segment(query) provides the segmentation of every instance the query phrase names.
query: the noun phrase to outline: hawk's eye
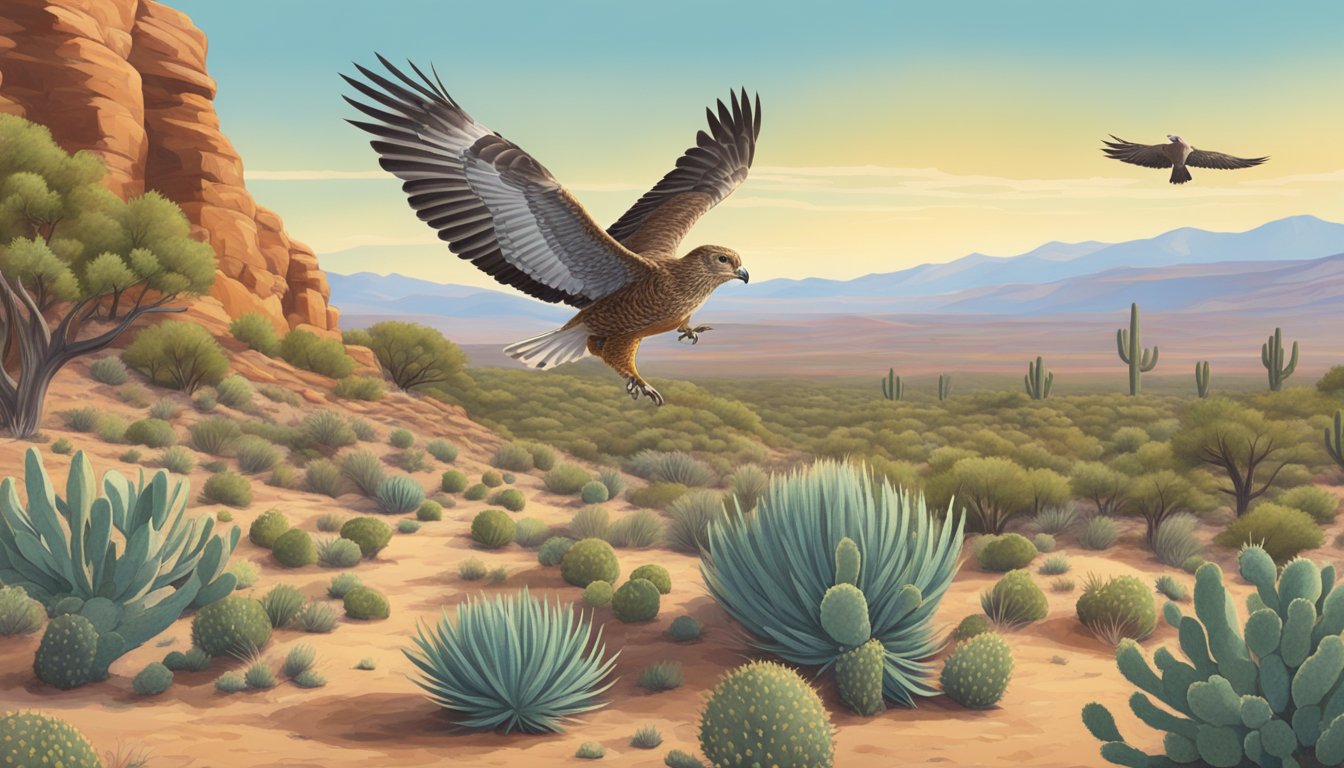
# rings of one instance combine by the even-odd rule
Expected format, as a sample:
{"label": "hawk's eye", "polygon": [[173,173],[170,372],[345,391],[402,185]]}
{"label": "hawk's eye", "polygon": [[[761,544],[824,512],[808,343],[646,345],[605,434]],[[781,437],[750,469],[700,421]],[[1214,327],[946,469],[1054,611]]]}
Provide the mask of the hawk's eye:
{"label": "hawk's eye", "polygon": [[719,255],[717,260],[721,263],[727,263],[728,259],[725,255]]}

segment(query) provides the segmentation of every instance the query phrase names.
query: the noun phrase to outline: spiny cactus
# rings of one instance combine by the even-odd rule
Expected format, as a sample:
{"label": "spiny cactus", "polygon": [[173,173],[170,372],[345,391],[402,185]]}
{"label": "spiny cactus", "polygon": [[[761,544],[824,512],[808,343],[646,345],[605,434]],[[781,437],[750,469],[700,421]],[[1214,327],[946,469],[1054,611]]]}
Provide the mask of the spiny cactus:
{"label": "spiny cactus", "polygon": [[61,689],[70,689],[108,677],[106,665],[99,669],[98,654],[99,636],[92,623],[86,618],[77,614],[67,614],[53,618],[48,625],[35,656],[34,671],[40,680]]}
{"label": "spiny cactus", "polygon": [[773,662],[758,661],[734,669],[721,678],[708,698],[701,718],[700,733],[701,750],[712,766],[766,765],[781,768],[831,768],[833,761],[832,733],[828,714],[816,692],[793,670]]}
{"label": "spiny cactus", "polygon": [[1131,317],[1128,331],[1122,328],[1117,330],[1117,348],[1121,361],[1129,365],[1129,386],[1131,395],[1138,395],[1141,390],[1141,374],[1152,371],[1158,361],[1159,351],[1156,346],[1145,350],[1140,343],[1139,307],[1135,302],[1131,307]]}
{"label": "spiny cactus", "polygon": [[850,537],[844,537],[838,542],[835,552],[836,567],[835,584],[846,584],[857,585],[861,564],[861,554],[855,542]]}
{"label": "spiny cactus", "polygon": [[1298,360],[1299,345],[1295,340],[1292,344],[1290,359],[1285,363],[1281,328],[1276,327],[1272,336],[1268,337],[1266,343],[1262,345],[1262,365],[1267,369],[1270,391],[1280,391],[1283,383],[1294,373]]}
{"label": "spiny cactus", "polygon": [[893,401],[898,401],[902,399],[903,395],[903,383],[901,377],[894,375],[894,368],[890,369],[886,378],[882,379],[882,385],[883,395],[886,400]]}
{"label": "spiny cactus", "polygon": [[1327,427],[1324,432],[1324,439],[1326,448],[1332,458],[1340,467],[1344,469],[1344,411],[1337,410],[1334,415],[1332,427]]}
{"label": "spiny cactus", "polygon": [[1209,390],[1209,384],[1210,378],[1208,361],[1203,361],[1195,363],[1195,379],[1197,387],[1197,393],[1200,398],[1207,398]]}
{"label": "spiny cactus", "polygon": [[820,615],[822,627],[833,640],[841,646],[854,647],[867,641],[871,636],[871,625],[868,612],[868,604],[864,593],[852,584],[845,583],[832,586],[822,598]]}
{"label": "spiny cactus", "polygon": [[882,692],[882,683],[885,655],[885,650],[879,640],[872,638],[863,644],[846,652],[837,658],[835,672],[837,687],[842,701],[855,712],[864,716],[874,716],[885,709]]}
{"label": "spiny cactus", "polygon": [[986,708],[995,705],[1003,696],[1013,671],[1014,661],[1008,645],[999,634],[987,632],[975,636],[960,644],[946,662],[940,680],[945,693],[960,705],[970,708]]}
{"label": "spiny cactus", "polygon": [[938,397],[940,401],[944,401],[950,396],[951,386],[951,374],[939,375],[938,388]]}
{"label": "spiny cactus", "polygon": [[11,711],[4,714],[0,719],[0,765],[15,768],[33,768],[59,766],[70,768],[101,768],[102,763],[86,738],[76,729],[64,721],[38,712]]}
{"label": "spiny cactus", "polygon": [[[1138,644],[1126,639],[1117,649],[1117,665],[1124,676],[1142,690],[1131,697],[1130,708],[1145,724],[1165,732],[1163,756],[1149,755],[1125,742],[1107,708],[1095,702],[1084,707],[1083,724],[1102,742],[1101,756],[1116,765],[1141,768],[1200,762],[1213,766],[1285,767],[1314,762],[1326,766],[1344,765],[1344,641],[1344,590],[1334,589],[1336,576],[1333,565],[1321,568],[1307,559],[1294,559],[1279,573],[1271,557],[1260,547],[1247,547],[1239,557],[1240,574],[1258,590],[1247,599],[1248,618],[1239,634],[1233,604],[1217,564],[1206,563],[1196,571],[1195,616],[1184,616],[1175,603],[1166,603],[1163,616],[1178,630],[1179,644],[1188,664],[1163,647],[1152,656],[1161,676],[1149,666]],[[1150,695],[1172,711],[1157,707]]]}
{"label": "spiny cactus", "polygon": [[1024,381],[1026,392],[1032,399],[1039,400],[1048,398],[1053,384],[1053,372],[1046,371],[1042,357],[1038,356],[1034,362],[1028,362],[1028,372],[1024,377]]}

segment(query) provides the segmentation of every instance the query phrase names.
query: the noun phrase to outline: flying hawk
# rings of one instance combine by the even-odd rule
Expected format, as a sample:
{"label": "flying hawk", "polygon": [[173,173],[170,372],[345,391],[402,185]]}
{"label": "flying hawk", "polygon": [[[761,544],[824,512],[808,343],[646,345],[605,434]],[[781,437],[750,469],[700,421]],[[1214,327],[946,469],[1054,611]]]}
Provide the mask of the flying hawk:
{"label": "flying hawk", "polygon": [[1259,165],[1267,160],[1269,156],[1254,158],[1241,158],[1218,152],[1196,149],[1178,135],[1168,135],[1168,144],[1144,145],[1126,141],[1112,135],[1113,141],[1102,141],[1107,146],[1102,150],[1108,157],[1128,163],[1150,168],[1172,168],[1170,184],[1183,184],[1193,179],[1187,167],[1218,169],[1239,169]]}
{"label": "flying hawk", "polygon": [[354,65],[367,82],[341,75],[368,103],[346,97],[346,101],[375,122],[349,121],[373,136],[381,167],[401,179],[412,208],[456,253],[496,279],[543,301],[569,304],[580,311],[561,328],[505,347],[508,355],[533,368],[552,368],[593,354],[627,380],[627,393],[637,401],[642,394],[660,406],[665,398],[637,373],[635,357],[642,338],[674,330],[693,344],[709,326],[691,326],[691,316],[720,284],[733,280],[749,281],[738,253],[718,245],[701,245],[678,258],[677,247],[696,221],[746,180],[760,128],[759,96],[752,105],[745,90],[707,112],[709,132],[701,131],[667,174],[605,232],[540,163],[522,149],[473,119],[452,99],[431,67],[432,80],[412,62],[415,79],[378,56],[388,75]]}

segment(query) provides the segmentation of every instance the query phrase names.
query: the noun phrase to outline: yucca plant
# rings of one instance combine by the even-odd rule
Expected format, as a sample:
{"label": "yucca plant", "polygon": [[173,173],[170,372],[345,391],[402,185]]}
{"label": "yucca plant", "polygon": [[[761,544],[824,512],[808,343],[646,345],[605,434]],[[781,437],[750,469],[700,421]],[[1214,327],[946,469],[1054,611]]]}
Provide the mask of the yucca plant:
{"label": "yucca plant", "polygon": [[[701,550],[701,570],[710,593],[723,608],[754,635],[753,646],[795,664],[828,668],[851,649],[840,646],[823,625],[823,597],[841,581],[854,585],[866,600],[871,629],[855,646],[875,638],[882,646],[882,693],[885,698],[910,706],[915,696],[935,696],[928,659],[938,651],[941,643],[930,622],[957,569],[963,540],[963,517],[949,513],[940,519],[926,509],[922,497],[912,497],[884,481],[875,480],[865,467],[823,460],[807,470],[773,477],[768,491],[752,515],[737,508],[709,524],[707,548]],[[854,572],[854,577],[837,578],[837,546],[848,537],[861,553],[861,562],[839,570]]]}
{"label": "yucca plant", "polygon": [[470,728],[516,730],[533,733],[560,732],[567,720],[606,705],[599,697],[615,682],[608,680],[619,652],[606,659],[600,628],[594,635],[591,617],[576,612],[572,605],[532,597],[525,588],[514,595],[470,598],[456,608],[455,621],[450,622],[446,611],[435,626],[420,626],[414,640],[416,648],[402,651],[422,673],[417,682],[437,705],[463,716],[461,724]]}

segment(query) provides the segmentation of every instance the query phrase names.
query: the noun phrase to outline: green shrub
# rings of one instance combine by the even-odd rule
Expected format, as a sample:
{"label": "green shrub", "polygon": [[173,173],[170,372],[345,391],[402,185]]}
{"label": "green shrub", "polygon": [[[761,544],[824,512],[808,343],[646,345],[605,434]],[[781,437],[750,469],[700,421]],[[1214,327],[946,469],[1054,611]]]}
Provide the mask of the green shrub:
{"label": "green shrub", "polygon": [[228,369],[228,361],[216,340],[202,326],[186,321],[168,320],[142,329],[122,354],[122,359],[128,365],[144,374],[156,385],[181,390],[191,394],[203,385],[214,385],[221,381]]}
{"label": "green shrub", "polygon": [[1169,517],[1161,522],[1153,536],[1152,547],[1155,553],[1163,563],[1178,567],[1191,557],[1200,556],[1204,551],[1204,545],[1195,536],[1197,521],[1193,516],[1185,513],[1179,513]]}
{"label": "green shrub", "polygon": [[485,485],[489,488],[497,488],[503,484],[503,480],[502,476],[498,471],[492,470],[488,470],[481,475],[481,483]]}
{"label": "green shrub", "polygon": [[583,588],[593,581],[602,580],[614,584],[620,576],[619,562],[611,545],[598,538],[585,538],[568,549],[563,555],[560,562],[562,575],[565,581],[575,586]]}
{"label": "green shrub", "polygon": [[298,589],[290,585],[281,584],[274,587],[260,600],[261,604],[273,628],[284,628],[296,619],[305,607],[305,597]]}
{"label": "green shrub", "polygon": [[490,459],[490,465],[497,468],[519,472],[531,470],[534,465],[532,454],[525,445],[518,443],[505,443],[498,448]]}
{"label": "green shrub", "polygon": [[1088,580],[1076,605],[1078,620],[1096,636],[1116,646],[1124,638],[1142,640],[1152,633],[1156,625],[1157,611],[1151,588],[1134,576],[1119,576],[1103,580],[1092,575]]}
{"label": "green shrub", "polygon": [[628,577],[632,580],[641,578],[648,580],[658,589],[659,593],[665,595],[670,593],[672,588],[671,575],[665,567],[655,564],[646,564],[635,569]]}
{"label": "green shrub", "polygon": [[212,388],[203,388],[192,398],[193,407],[198,411],[202,413],[208,413],[214,411],[218,404],[216,394]]}
{"label": "green shrub", "polygon": [[425,450],[437,460],[446,463],[451,463],[456,460],[458,453],[457,447],[447,440],[441,439],[434,439],[426,443]]}
{"label": "green shrub", "polygon": [[1277,563],[1286,563],[1303,551],[1320,547],[1325,541],[1318,524],[1305,512],[1271,503],[1262,503],[1234,522],[1215,537],[1215,542],[1225,547],[1240,547],[1250,544],[1262,546]]}
{"label": "green shrub", "polygon": [[386,479],[379,485],[376,494],[376,499],[383,511],[389,514],[406,514],[418,509],[424,500],[424,490],[414,478],[404,475],[397,475]]}
{"label": "green shrub", "polygon": [[17,768],[101,768],[102,763],[87,739],[76,729],[63,720],[34,711],[9,711],[0,716],[0,734],[5,735],[0,741],[0,765]]}
{"label": "green shrub", "polygon": [[353,450],[340,457],[341,474],[347,479],[358,489],[360,493],[368,497],[374,497],[385,478],[383,463],[378,456],[367,450]]}
{"label": "green shrub", "polygon": [[991,627],[985,616],[977,614],[965,616],[952,633],[952,639],[956,641],[963,641],[984,633],[991,631]]}
{"label": "green shrub", "polygon": [[597,506],[587,506],[577,511],[573,516],[568,526],[568,531],[571,536],[577,539],[593,538],[606,539],[610,529],[609,513],[605,508]]}
{"label": "green shrub", "polygon": [[697,758],[690,754],[680,750],[672,750],[664,757],[664,762],[667,768],[705,768],[704,764]]}
{"label": "green shrub", "polygon": [[195,467],[195,455],[188,449],[181,446],[174,446],[164,450],[156,460],[157,465],[173,473],[186,475]]}
{"label": "green shrub", "polygon": [[1316,486],[1304,485],[1289,490],[1279,496],[1275,502],[1282,506],[1300,510],[1305,512],[1318,522],[1327,523],[1334,520],[1338,512],[1339,506],[1339,499],[1330,491]]}
{"label": "green shrub", "polygon": [[643,549],[660,545],[664,538],[664,528],[662,520],[654,513],[647,510],[635,510],[615,521],[610,528],[607,539],[615,547]]}
{"label": "green shrub", "polygon": [[486,577],[488,570],[484,562],[477,558],[473,557],[465,560],[459,563],[458,572],[460,578],[466,581],[478,581]]}
{"label": "green shrub", "polygon": [[232,408],[241,409],[250,405],[254,395],[254,390],[251,384],[246,378],[236,374],[220,380],[215,386],[217,403]]}
{"label": "green shrub", "polygon": [[965,707],[978,709],[994,706],[1002,697],[1012,676],[1014,662],[1010,648],[1001,636],[994,633],[982,633],[958,645],[946,661],[940,677],[943,690],[952,700]]}
{"label": "green shrub", "polygon": [[629,502],[635,506],[645,508],[662,510],[667,509],[676,501],[686,494],[688,490],[687,486],[671,483],[652,483],[644,487],[633,489],[627,492],[626,497]]}
{"label": "green shrub", "polygon": [[576,751],[575,757],[581,759],[601,759],[606,756],[605,749],[600,743],[590,741],[582,743]]}
{"label": "green shrub", "polygon": [[1007,573],[988,591],[981,595],[981,607],[992,622],[1001,627],[1015,629],[1045,618],[1048,612],[1048,602],[1043,592],[1034,582],[1027,571],[1015,570]]}
{"label": "green shrub", "polygon": [[118,459],[126,463],[135,464],[140,462],[142,453],[137,449],[129,449],[119,454]]}
{"label": "green shrub", "polygon": [[339,380],[351,374],[355,366],[355,361],[346,354],[343,344],[339,340],[319,337],[311,332],[302,330],[292,330],[285,335],[280,344],[279,353],[281,358],[298,368]]}
{"label": "green shrub", "polygon": [[358,437],[350,421],[334,411],[320,410],[308,414],[301,422],[299,428],[304,437],[313,445],[323,450],[331,451],[356,443]]}
{"label": "green shrub", "polygon": [[73,446],[68,439],[63,437],[58,439],[51,444],[51,451],[56,454],[61,455],[69,455],[73,450]]}
{"label": "green shrub", "polygon": [[1189,558],[1181,564],[1182,570],[1188,573],[1193,574],[1207,561],[1201,556],[1196,555]]}
{"label": "green shrub", "polygon": [[64,411],[57,414],[68,429],[83,433],[93,432],[97,430],[101,417],[100,411],[92,407],[81,408]]}
{"label": "green shrub", "polygon": [[253,690],[267,690],[279,684],[274,672],[265,660],[257,659],[250,664],[244,673],[243,678],[248,689]]}
{"label": "green shrub", "polygon": [[522,492],[514,488],[507,488],[496,492],[490,496],[489,503],[501,506],[506,509],[512,512],[521,512],[526,506],[526,500]]}
{"label": "green shrub", "polygon": [[[525,588],[517,593],[489,598],[470,598],[456,606],[454,620],[444,614],[433,627],[421,627],[407,656],[422,674],[417,681],[434,702],[458,715],[460,724],[468,728],[541,733],[558,731],[565,721],[603,706],[599,697],[610,687],[605,682],[615,666],[600,639],[594,638],[591,619],[563,604],[536,599]],[[551,681],[548,685],[533,685],[538,680]],[[493,670],[490,676],[482,675],[480,670]]]}
{"label": "green shrub", "polygon": [[697,553],[708,546],[710,523],[724,518],[725,514],[722,497],[715,491],[698,490],[683,495],[670,505],[668,512],[671,522],[667,532],[667,541],[673,550],[690,553]]}
{"label": "green shrub", "polygon": [[0,587],[0,636],[10,636],[31,634],[40,629],[46,618],[46,613],[41,603],[29,597],[27,591],[21,586]]}
{"label": "green shrub", "polygon": [[470,501],[478,501],[483,500],[487,497],[489,489],[483,484],[478,483],[466,489],[463,495],[464,499]]}
{"label": "green shrub", "polygon": [[793,670],[774,662],[757,661],[736,668],[723,676],[706,699],[699,730],[700,749],[712,766],[770,765],[774,768],[833,768],[832,729],[828,714],[816,692]]}
{"label": "green shrub", "polygon": [[644,578],[632,578],[623,584],[612,596],[612,607],[615,615],[620,621],[629,623],[649,621],[656,617],[660,607],[660,591],[652,582]]}
{"label": "green shrub", "polygon": [[743,511],[749,511],[755,508],[768,491],[769,475],[765,470],[755,464],[748,464],[738,467],[733,474],[731,480],[731,494]]}
{"label": "green shrub", "polygon": [[1032,542],[1018,534],[1011,533],[1002,535],[984,535],[976,543],[975,553],[981,567],[988,571],[1005,572],[1024,568],[1037,556],[1038,550]]}
{"label": "green shrub", "polygon": [[452,383],[458,378],[466,362],[466,355],[459,347],[446,339],[438,329],[418,324],[398,321],[384,321],[367,328],[367,340],[382,369],[399,388],[410,391],[422,388],[439,387]]}
{"label": "green shrub", "polygon": [[282,665],[281,672],[285,677],[293,679],[312,669],[316,656],[316,652],[312,645],[304,643],[291,647]]}
{"label": "green shrub", "polygon": [[316,526],[319,532],[333,533],[338,532],[342,524],[347,520],[347,516],[338,512],[327,512],[317,517]]}
{"label": "green shrub", "polygon": [[390,614],[390,608],[386,597],[379,592],[367,587],[357,587],[347,592],[342,601],[345,613],[350,618],[362,620],[387,619]]}
{"label": "green shrub", "polygon": [[249,349],[255,350],[268,357],[274,357],[279,353],[280,341],[275,328],[267,316],[257,312],[245,314],[233,320],[230,326],[230,332],[235,339],[247,345]]}
{"label": "green shrub", "polygon": [[542,566],[549,567],[560,565],[566,552],[576,543],[573,539],[559,536],[555,536],[547,539],[543,542],[538,551],[538,561]]}
{"label": "green shrub", "polygon": [[508,577],[508,570],[502,566],[499,566],[490,570],[487,575],[487,582],[492,585],[499,585],[505,583]]}
{"label": "green shrub", "polygon": [[583,468],[570,464],[561,464],[548,471],[543,477],[543,482],[548,491],[564,495],[573,495],[579,493],[583,486],[591,480],[591,476]]}
{"label": "green shrub", "polygon": [[513,542],[516,531],[516,524],[504,511],[495,509],[488,509],[479,513],[473,520],[471,527],[472,539],[479,545],[488,549],[495,549],[503,547]]}
{"label": "green shrub", "polygon": [[1119,531],[1115,521],[1107,517],[1098,515],[1089,519],[1078,537],[1080,545],[1089,550],[1100,551],[1108,549],[1119,539]]}
{"label": "green shrub", "polygon": [[217,678],[214,684],[215,688],[222,693],[236,693],[247,689],[247,683],[242,675],[236,672],[227,672]]}
{"label": "green shrub", "polygon": [[371,423],[363,419],[351,416],[348,421],[351,429],[355,436],[357,441],[364,442],[370,442],[375,440],[377,436],[376,431]]}
{"label": "green shrub", "polygon": [[276,560],[282,565],[289,568],[297,568],[313,564],[318,561],[317,550],[312,538],[307,532],[297,528],[292,528],[279,536],[275,541],[272,548],[272,553]]}
{"label": "green shrub", "polygon": [[233,655],[250,653],[265,646],[271,637],[272,627],[269,615],[260,601],[236,595],[232,595],[200,608],[192,622],[192,640],[194,645],[212,656]]}
{"label": "green shrub", "polygon": [[634,455],[627,463],[627,469],[638,476],[652,482],[675,483],[692,487],[704,487],[712,485],[717,481],[716,475],[707,465],[685,452],[668,452],[645,450]]}
{"label": "green shrub", "polygon": [[129,379],[129,372],[121,359],[114,357],[105,357],[94,361],[89,366],[89,374],[96,382],[113,386],[119,386],[126,383]]}
{"label": "green shrub", "polygon": [[549,537],[550,529],[544,522],[535,518],[524,518],[516,522],[515,531],[515,540],[521,547],[531,548],[539,546]]}
{"label": "green shrub", "polygon": [[338,381],[332,392],[338,397],[352,400],[374,402],[381,400],[385,394],[385,388],[383,380],[379,377],[373,376],[349,376]]}
{"label": "green shrub", "polygon": [[252,499],[250,482],[246,477],[230,471],[213,474],[206,481],[203,488],[203,497],[210,502],[241,508],[245,508],[251,504]]}
{"label": "green shrub", "polygon": [[237,423],[227,417],[220,416],[202,419],[189,427],[192,446],[200,451],[218,456],[227,454],[242,435],[241,429]]}
{"label": "green shrub", "polygon": [[1037,533],[1031,540],[1038,553],[1049,553],[1054,551],[1057,547],[1057,543],[1054,536],[1044,533]]}
{"label": "green shrub", "polygon": [[1062,577],[1053,579],[1050,583],[1051,591],[1057,593],[1068,593],[1073,591],[1075,587],[1075,583],[1072,578]]}
{"label": "green shrub", "polygon": [[334,462],[326,459],[317,459],[308,462],[304,467],[304,485],[309,491],[337,499],[344,492],[346,487],[345,480],[340,470]]}
{"label": "green shrub", "polygon": [[414,435],[410,431],[403,428],[397,428],[390,433],[388,442],[393,447],[400,449],[406,449],[412,447],[415,441]]}
{"label": "green shrub", "polygon": [[1155,579],[1155,587],[1158,592],[1171,600],[1179,602],[1187,599],[1189,595],[1187,587],[1169,574],[1162,574]]}
{"label": "green shrub", "polygon": [[688,615],[682,615],[674,619],[669,626],[668,633],[676,642],[689,642],[699,639],[702,633],[702,625],[698,620]]}
{"label": "green shrub", "polygon": [[129,426],[128,422],[117,414],[105,413],[99,420],[97,428],[97,435],[103,441],[111,443],[120,443],[124,441],[125,433]]}
{"label": "green shrub", "polygon": [[442,473],[441,486],[441,490],[447,493],[461,493],[467,486],[468,479],[463,472],[456,470],[449,470]]}
{"label": "green shrub", "polygon": [[417,520],[424,522],[441,521],[443,513],[443,508],[441,504],[436,501],[430,500],[424,500],[417,510]]}
{"label": "green shrub", "polygon": [[411,534],[419,531],[421,527],[420,523],[414,520],[406,519],[398,521],[397,530],[398,532],[404,534]]}
{"label": "green shrub", "polygon": [[200,672],[208,668],[213,659],[209,654],[198,648],[192,648],[185,653],[174,651],[167,654],[161,663],[172,672],[181,671]]}
{"label": "green shrub", "polygon": [[340,529],[340,537],[356,542],[360,548],[363,555],[366,559],[371,559],[391,542],[392,530],[386,523],[374,517],[366,516],[360,516],[347,521]]}
{"label": "green shrub", "polygon": [[415,473],[430,470],[430,465],[423,450],[415,449],[410,449],[403,451],[397,455],[396,462],[405,472]]}
{"label": "green shrub", "polygon": [[123,436],[124,441],[131,444],[141,445],[151,448],[161,448],[173,445],[176,441],[176,436],[171,425],[164,420],[152,419],[144,419],[131,423],[127,428]]}
{"label": "green shrub", "polygon": [[524,445],[531,455],[532,459],[532,467],[538,470],[545,472],[549,471],[556,465],[556,453],[554,449],[548,445],[535,442],[525,442]]}
{"label": "green shrub", "polygon": [[116,395],[120,401],[135,408],[145,408],[149,407],[149,393],[147,389],[137,383],[130,383],[117,388]]}
{"label": "green shrub", "polygon": [[616,499],[625,488],[625,480],[619,472],[613,469],[601,469],[597,477],[598,481],[604,485],[607,491],[608,499]]}
{"label": "green shrub", "polygon": [[376,667],[375,659],[371,658],[363,658],[356,664],[355,669],[367,671],[374,670]]}
{"label": "green shrub", "polygon": [[583,591],[582,598],[585,605],[595,608],[605,606],[611,603],[614,592],[613,584],[599,580],[591,582]]}
{"label": "green shrub", "polygon": [[334,610],[326,603],[314,601],[308,604],[298,618],[298,626],[302,631],[310,633],[329,633],[334,631],[338,619]]}
{"label": "green shrub", "polygon": [[1056,554],[1049,557],[1043,562],[1038,571],[1042,575],[1052,576],[1067,573],[1070,569],[1070,565],[1067,557],[1063,554]]}
{"label": "green shrub", "polygon": [[255,584],[259,578],[260,574],[259,570],[255,564],[249,561],[243,560],[238,560],[231,564],[226,572],[234,575],[236,582],[236,589],[240,590],[249,588]]}
{"label": "green shrub", "polygon": [[599,481],[594,480],[584,484],[580,490],[580,494],[582,501],[588,504],[599,504],[607,501],[609,497],[609,492],[605,484]]}
{"label": "green shrub", "polygon": [[662,737],[659,731],[655,728],[651,726],[647,726],[637,729],[632,737],[630,744],[633,748],[642,749],[652,749],[656,748],[662,744]]}
{"label": "green shrub", "polygon": [[278,449],[262,438],[253,436],[244,436],[235,443],[234,452],[241,471],[248,474],[255,474],[272,470],[280,460],[281,455]]}
{"label": "green shrub", "polygon": [[324,539],[316,544],[317,563],[325,567],[348,568],[356,566],[363,558],[363,554],[358,544],[349,539],[336,537]]}
{"label": "green shrub", "polygon": [[343,599],[347,593],[357,587],[362,586],[362,582],[357,574],[347,572],[339,574],[332,579],[327,591],[328,596],[335,599]]}

